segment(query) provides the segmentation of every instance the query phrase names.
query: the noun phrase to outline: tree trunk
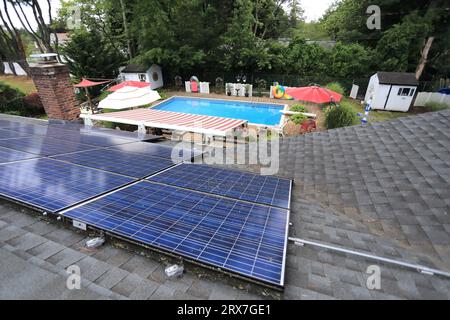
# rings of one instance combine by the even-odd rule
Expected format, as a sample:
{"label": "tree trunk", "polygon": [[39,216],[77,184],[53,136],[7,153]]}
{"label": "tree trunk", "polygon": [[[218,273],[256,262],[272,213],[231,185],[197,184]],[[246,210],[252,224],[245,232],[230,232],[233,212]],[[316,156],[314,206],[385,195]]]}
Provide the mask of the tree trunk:
{"label": "tree trunk", "polygon": [[416,79],[419,80],[425,68],[428,61],[428,56],[434,40],[434,36],[430,36],[425,43],[425,45],[421,53],[421,57],[419,61],[419,63],[416,69],[415,74]]}
{"label": "tree trunk", "polygon": [[124,28],[125,35],[127,42],[128,52],[128,56],[130,60],[134,57],[134,54],[133,49],[131,43],[130,35],[128,30],[128,26],[126,16],[125,6],[123,0],[120,0],[121,7],[122,11],[122,15]]}

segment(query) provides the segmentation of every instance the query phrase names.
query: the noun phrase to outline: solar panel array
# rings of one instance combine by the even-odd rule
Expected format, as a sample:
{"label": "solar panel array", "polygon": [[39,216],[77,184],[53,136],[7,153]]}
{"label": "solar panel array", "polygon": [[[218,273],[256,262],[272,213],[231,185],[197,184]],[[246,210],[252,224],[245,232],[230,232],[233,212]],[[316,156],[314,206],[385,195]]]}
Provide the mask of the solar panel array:
{"label": "solar panel array", "polygon": [[126,152],[130,152],[150,156],[160,157],[162,158],[171,159],[175,162],[189,161],[193,158],[201,156],[202,152],[196,150],[190,146],[182,148],[180,147],[172,147],[161,145],[142,142],[136,142],[132,143],[113,147],[111,148]]}
{"label": "solar panel array", "polygon": [[55,212],[122,186],[133,181],[133,179],[119,175],[79,166],[68,164],[63,162],[41,157],[40,159],[33,159],[20,162],[8,163],[0,165],[0,195],[4,196],[47,211]]}
{"label": "solar panel array", "polygon": [[152,181],[205,192],[247,201],[265,204],[289,209],[291,180],[268,176],[263,176],[251,173],[218,168],[206,165],[192,164],[182,164],[148,179]]}
{"label": "solar panel array", "polygon": [[0,130],[0,139],[9,139],[21,137],[29,136],[29,134],[23,133],[18,132],[9,130],[1,129]]}
{"label": "solar panel array", "polygon": [[19,151],[9,149],[0,147],[0,163],[4,163],[22,160],[38,157],[35,155]]}
{"label": "solar panel array", "polygon": [[97,200],[65,212],[65,216],[144,243],[174,254],[180,255],[242,275],[279,286],[283,285],[283,267],[286,243],[286,228],[288,216],[287,210],[229,199],[187,190],[145,182],[140,182],[105,196]]}
{"label": "solar panel array", "polygon": [[26,137],[11,139],[0,140],[0,146],[3,147],[39,155],[46,156],[69,153],[73,152],[84,151],[96,148],[94,146],[88,145],[50,138],[48,137],[33,136],[29,137]]}
{"label": "solar panel array", "polygon": [[174,165],[172,161],[168,159],[162,159],[149,156],[109,149],[99,149],[90,151],[61,155],[53,158],[56,159],[72,163],[125,175],[136,178],[142,178],[158,172]]}
{"label": "solar panel array", "polygon": [[133,134],[122,133],[118,136],[99,129],[86,130],[78,125],[36,125],[0,120],[0,195],[29,206],[68,217],[169,253],[183,257],[265,283],[282,286],[285,260],[291,184],[289,180],[200,165],[183,163],[201,155],[201,151],[137,142]]}

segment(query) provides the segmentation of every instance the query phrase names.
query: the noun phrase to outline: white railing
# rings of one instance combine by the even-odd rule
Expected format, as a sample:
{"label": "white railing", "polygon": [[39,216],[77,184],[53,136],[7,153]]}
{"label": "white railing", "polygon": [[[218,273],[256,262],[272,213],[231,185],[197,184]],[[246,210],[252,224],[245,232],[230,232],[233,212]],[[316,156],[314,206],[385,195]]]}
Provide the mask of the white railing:
{"label": "white railing", "polygon": [[443,103],[449,106],[450,108],[450,95],[443,94],[434,92],[419,92],[414,103],[414,106],[422,107],[423,105],[424,107],[427,102],[432,102]]}

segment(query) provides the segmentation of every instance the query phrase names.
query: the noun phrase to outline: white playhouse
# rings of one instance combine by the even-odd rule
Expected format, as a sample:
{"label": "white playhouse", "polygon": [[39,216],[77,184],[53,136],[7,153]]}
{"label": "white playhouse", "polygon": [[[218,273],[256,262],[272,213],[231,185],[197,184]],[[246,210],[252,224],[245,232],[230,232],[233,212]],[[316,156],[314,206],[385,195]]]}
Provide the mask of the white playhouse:
{"label": "white playhouse", "polygon": [[148,68],[144,66],[136,64],[129,64],[124,68],[120,70],[119,78],[123,81],[136,81],[147,82],[151,84],[151,89],[155,90],[158,88],[163,87],[163,81],[162,68],[158,65],[154,64]]}
{"label": "white playhouse", "polygon": [[415,73],[389,72],[376,72],[370,79],[367,91],[365,97],[365,102],[370,104],[372,109],[407,112],[409,110],[413,103],[419,83],[415,77]]}

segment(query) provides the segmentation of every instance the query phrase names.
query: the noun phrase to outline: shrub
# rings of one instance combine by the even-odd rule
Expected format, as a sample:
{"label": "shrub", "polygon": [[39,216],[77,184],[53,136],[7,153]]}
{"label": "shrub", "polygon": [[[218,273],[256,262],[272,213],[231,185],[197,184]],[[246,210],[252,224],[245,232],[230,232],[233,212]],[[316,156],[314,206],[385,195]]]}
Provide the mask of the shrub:
{"label": "shrub", "polygon": [[445,103],[431,102],[427,102],[424,106],[432,111],[438,111],[443,110],[448,108],[448,105],[444,104]]}
{"label": "shrub", "polygon": [[20,90],[13,88],[6,84],[0,81],[0,112],[20,112],[24,105],[23,100],[24,94]]}
{"label": "shrub", "polygon": [[35,116],[45,114],[45,110],[40,98],[40,96],[36,92],[28,95],[23,98],[24,105],[23,106],[22,115],[27,116]]}
{"label": "shrub", "polygon": [[326,120],[325,118],[326,127],[329,129],[344,127],[354,125],[358,123],[357,113],[351,104],[347,102],[343,102],[340,106],[333,107],[326,112]]}
{"label": "shrub", "polygon": [[158,91],[159,94],[161,98],[161,100],[166,100],[168,97],[167,93],[164,91],[160,91],[162,90]]}
{"label": "shrub", "polygon": [[328,83],[325,87],[326,88],[340,94],[344,95],[345,93],[345,88],[338,82],[330,82],[332,83]]}
{"label": "shrub", "polygon": [[299,105],[294,105],[290,107],[290,111],[296,112],[300,112],[307,113],[308,111],[308,110],[305,106]]}
{"label": "shrub", "polygon": [[304,121],[308,119],[308,117],[302,114],[295,114],[290,117],[290,120],[296,124],[297,125],[301,125]]}

